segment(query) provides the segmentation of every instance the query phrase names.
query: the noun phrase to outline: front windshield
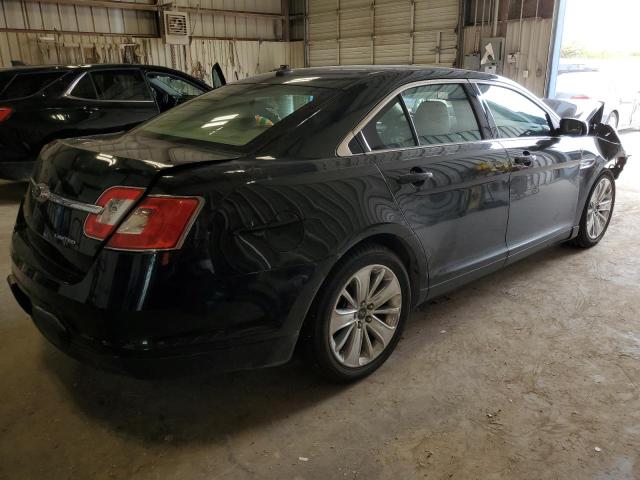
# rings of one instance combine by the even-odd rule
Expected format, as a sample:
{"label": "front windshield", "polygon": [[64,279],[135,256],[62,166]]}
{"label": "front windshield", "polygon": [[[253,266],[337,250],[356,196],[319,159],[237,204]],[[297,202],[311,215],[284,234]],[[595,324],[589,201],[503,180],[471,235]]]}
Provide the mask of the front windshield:
{"label": "front windshield", "polygon": [[236,84],[222,87],[199,97],[160,116],[142,125],[138,131],[186,139],[235,146],[245,145],[300,108],[316,100],[323,89],[318,87],[281,84]]}

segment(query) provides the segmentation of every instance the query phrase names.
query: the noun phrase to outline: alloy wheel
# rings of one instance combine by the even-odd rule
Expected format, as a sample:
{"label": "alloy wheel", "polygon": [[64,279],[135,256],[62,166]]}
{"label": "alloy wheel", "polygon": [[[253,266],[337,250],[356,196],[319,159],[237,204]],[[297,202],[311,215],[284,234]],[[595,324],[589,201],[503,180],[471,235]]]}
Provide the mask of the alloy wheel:
{"label": "alloy wheel", "polygon": [[333,355],[342,365],[353,368],[361,367],[371,362],[383,352],[395,335],[400,316],[402,301],[402,293],[399,280],[391,269],[383,265],[369,265],[359,270],[346,282],[336,300],[329,326],[329,341]]}
{"label": "alloy wheel", "polygon": [[594,240],[600,237],[607,225],[611,214],[613,195],[613,188],[610,178],[603,176],[593,190],[589,203],[587,213],[587,233],[590,239]]}

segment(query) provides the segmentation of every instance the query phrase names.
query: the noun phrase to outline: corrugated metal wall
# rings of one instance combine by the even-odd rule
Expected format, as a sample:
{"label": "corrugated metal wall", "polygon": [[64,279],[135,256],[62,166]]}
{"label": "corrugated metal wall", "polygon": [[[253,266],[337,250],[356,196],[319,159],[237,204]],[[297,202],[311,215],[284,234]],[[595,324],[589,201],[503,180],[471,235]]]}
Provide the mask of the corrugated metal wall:
{"label": "corrugated metal wall", "polygon": [[[115,34],[148,35],[158,35],[155,6],[153,0],[112,0],[112,3],[124,3],[126,8],[109,8],[53,3],[49,0],[42,3],[36,1],[0,0],[0,29],[28,29],[71,33],[75,32]],[[221,38],[277,40],[281,38],[282,24],[279,16],[281,12],[281,0],[176,0],[170,3],[174,10],[188,10],[190,14],[190,24],[192,35]],[[273,14],[273,17],[252,15],[224,14],[222,10],[257,13]],[[131,9],[131,4],[150,7],[147,11]]]}
{"label": "corrugated metal wall", "polygon": [[[229,80],[238,79],[274,69],[283,64],[304,66],[304,48],[302,42],[279,42],[282,34],[281,0],[177,0],[174,4],[176,10],[188,10],[192,38],[189,46],[166,45],[158,32],[157,11],[134,10],[129,4],[125,9],[56,4],[28,1],[0,0],[0,66],[10,66],[13,59],[27,64],[120,63],[126,58],[142,63],[168,66],[196,75],[210,82],[210,73],[213,63],[219,62]],[[209,12],[205,9],[237,10],[241,13]],[[135,0],[146,8],[151,0]],[[267,16],[252,15],[251,12],[267,13]]]}
{"label": "corrugated metal wall", "polygon": [[308,24],[309,62],[311,66],[359,64],[435,64],[452,65],[456,58],[457,46],[456,26],[458,22],[459,4],[457,0],[309,0]]}
{"label": "corrugated metal wall", "polygon": [[[531,19],[525,19],[521,22],[517,20],[508,21],[507,28],[505,50],[505,57],[510,53],[519,52],[516,63],[509,63],[505,61],[503,75],[516,81],[539,96],[543,96],[546,83],[547,69],[553,21],[549,19],[535,18]],[[465,28],[464,37],[464,54],[473,53],[477,47],[478,39],[483,36],[491,37],[491,26],[486,26],[483,32],[480,26],[476,27],[471,26]]]}

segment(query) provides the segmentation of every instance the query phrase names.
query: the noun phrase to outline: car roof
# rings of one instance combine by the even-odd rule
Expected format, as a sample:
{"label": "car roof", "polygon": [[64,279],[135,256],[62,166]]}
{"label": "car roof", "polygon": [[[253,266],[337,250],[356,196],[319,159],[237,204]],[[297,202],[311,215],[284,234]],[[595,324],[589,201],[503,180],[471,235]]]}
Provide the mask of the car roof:
{"label": "car roof", "polygon": [[145,69],[162,70],[172,72],[184,73],[177,70],[162,66],[137,64],[80,64],[78,65],[45,65],[23,66],[19,66],[0,68],[0,73],[10,72],[21,73],[39,73],[53,71],[92,70],[115,69]]}
{"label": "car roof", "polygon": [[188,80],[206,90],[211,90],[211,88],[206,82],[186,73],[167,67],[154,65],[130,64],[85,64],[81,65],[50,65],[28,66],[18,66],[6,68],[0,68],[0,75],[4,77],[14,74],[25,73],[32,73],[36,74],[53,72],[57,71],[66,74],[73,71],[77,72],[92,71],[111,70],[116,69],[120,70],[133,69],[140,69],[147,71],[162,72],[177,75],[188,78]]}
{"label": "car roof", "polygon": [[238,83],[294,84],[330,88],[346,88],[361,82],[386,82],[390,83],[415,81],[435,79],[463,79],[496,80],[499,76],[473,71],[446,67],[411,65],[356,65],[352,66],[333,66],[290,69],[285,68],[240,80]]}

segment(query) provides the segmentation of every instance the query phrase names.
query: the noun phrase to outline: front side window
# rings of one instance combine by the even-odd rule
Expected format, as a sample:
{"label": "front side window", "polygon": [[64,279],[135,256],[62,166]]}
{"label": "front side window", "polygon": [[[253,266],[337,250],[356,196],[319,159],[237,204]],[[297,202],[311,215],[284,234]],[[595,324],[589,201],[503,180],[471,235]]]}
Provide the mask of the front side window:
{"label": "front side window", "polygon": [[172,75],[161,73],[148,73],[147,77],[151,86],[165,91],[170,95],[184,99],[187,98],[192,98],[201,95],[205,91],[184,80]]}
{"label": "front side window", "polygon": [[406,90],[402,93],[402,97],[413,120],[420,144],[427,145],[449,143],[455,143],[480,140],[481,136],[477,121],[471,105],[463,87],[458,84],[433,84],[421,86]]}
{"label": "front side window", "polygon": [[106,101],[148,101],[152,100],[151,96],[141,72],[134,70],[110,70],[104,71],[90,72],[96,90],[98,99]]}
{"label": "front side window", "polygon": [[362,130],[363,135],[372,151],[396,148],[412,147],[416,145],[409,122],[398,97],[384,106]]}
{"label": "front side window", "polygon": [[511,89],[494,85],[480,84],[479,88],[489,108],[501,138],[548,136],[552,131],[547,113],[532,101],[523,95]]}
{"label": "front side window", "polygon": [[73,88],[70,93],[71,96],[84,99],[96,99],[97,97],[96,90],[90,75],[85,73],[80,79]]}
{"label": "front side window", "polygon": [[236,146],[245,145],[299,109],[329,94],[330,90],[311,86],[259,84],[237,84],[222,87],[175,108],[141,126],[138,131],[149,134]]}

